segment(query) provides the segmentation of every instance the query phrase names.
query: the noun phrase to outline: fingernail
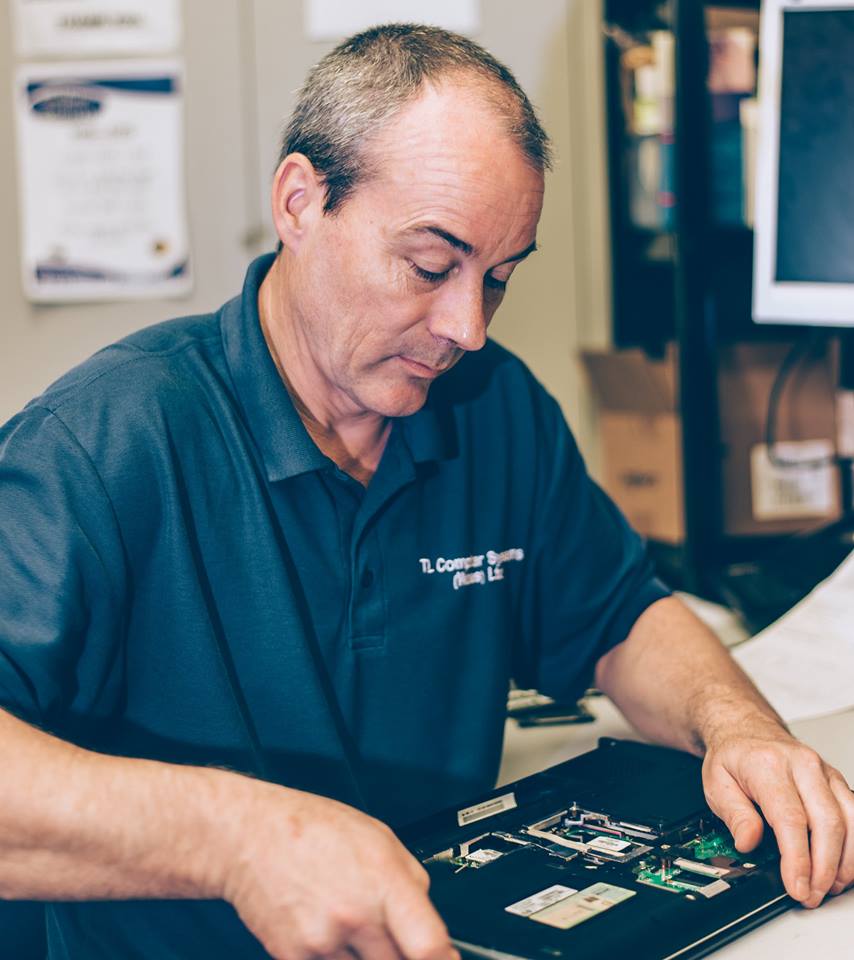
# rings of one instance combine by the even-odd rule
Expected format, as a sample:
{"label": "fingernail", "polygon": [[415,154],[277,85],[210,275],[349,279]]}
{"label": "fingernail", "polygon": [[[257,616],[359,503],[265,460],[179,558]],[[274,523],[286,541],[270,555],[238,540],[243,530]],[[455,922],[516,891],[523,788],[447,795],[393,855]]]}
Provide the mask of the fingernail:
{"label": "fingernail", "polygon": [[803,901],[807,900],[810,894],[810,888],[808,879],[804,878],[800,878],[796,881],[795,888],[795,898],[799,901]]}

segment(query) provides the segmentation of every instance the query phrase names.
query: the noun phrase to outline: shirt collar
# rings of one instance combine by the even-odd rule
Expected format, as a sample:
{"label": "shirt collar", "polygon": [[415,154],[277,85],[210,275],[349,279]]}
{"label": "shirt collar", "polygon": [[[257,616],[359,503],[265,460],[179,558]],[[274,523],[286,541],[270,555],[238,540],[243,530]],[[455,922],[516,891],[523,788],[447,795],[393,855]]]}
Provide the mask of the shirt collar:
{"label": "shirt collar", "polygon": [[[273,252],[257,258],[249,265],[241,295],[228,302],[221,310],[221,325],[226,361],[250,430],[262,456],[269,481],[274,482],[330,466],[331,462],[319,449],[309,435],[282,381],[264,338],[258,308],[258,293],[263,280],[276,258]],[[443,459],[453,454],[454,446],[452,420],[433,400],[434,386],[422,410],[395,423],[402,427],[407,446],[415,463]]]}
{"label": "shirt collar", "polygon": [[261,326],[258,308],[258,293],[263,280],[275,259],[275,254],[270,253],[255,259],[248,268],[241,295],[223,306],[221,324],[226,360],[250,430],[261,454],[270,481],[278,481],[328,466],[330,461],[319,449],[308,434],[284,384],[267,346]]}

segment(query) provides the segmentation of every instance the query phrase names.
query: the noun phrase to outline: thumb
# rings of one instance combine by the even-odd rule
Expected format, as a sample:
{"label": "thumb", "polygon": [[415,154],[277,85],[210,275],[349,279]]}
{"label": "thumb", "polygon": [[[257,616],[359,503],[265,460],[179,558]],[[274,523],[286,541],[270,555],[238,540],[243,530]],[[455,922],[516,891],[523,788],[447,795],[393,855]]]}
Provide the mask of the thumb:
{"label": "thumb", "polygon": [[736,848],[743,853],[753,850],[761,841],[764,827],[762,819],[753,803],[730,773],[720,765],[704,773],[706,799],[711,809],[727,826],[733,837]]}
{"label": "thumb", "polygon": [[447,928],[424,891],[413,884],[398,885],[393,896],[385,902],[386,926],[404,960],[459,960],[459,955],[451,946]]}

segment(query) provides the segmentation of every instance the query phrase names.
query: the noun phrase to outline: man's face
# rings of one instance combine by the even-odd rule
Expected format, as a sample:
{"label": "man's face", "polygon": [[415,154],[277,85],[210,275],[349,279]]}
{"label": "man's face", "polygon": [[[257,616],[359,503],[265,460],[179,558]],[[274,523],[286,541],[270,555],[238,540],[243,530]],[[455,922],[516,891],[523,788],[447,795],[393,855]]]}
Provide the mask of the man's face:
{"label": "man's face", "polygon": [[493,110],[474,88],[429,87],[392,122],[371,151],[380,161],[380,173],[359,186],[334,215],[317,218],[288,266],[296,322],[332,408],[347,414],[372,413],[395,417],[412,414],[424,404],[431,382],[458,361],[465,351],[482,348],[487,328],[516,264],[533,249],[543,196],[543,177],[529,165]]}

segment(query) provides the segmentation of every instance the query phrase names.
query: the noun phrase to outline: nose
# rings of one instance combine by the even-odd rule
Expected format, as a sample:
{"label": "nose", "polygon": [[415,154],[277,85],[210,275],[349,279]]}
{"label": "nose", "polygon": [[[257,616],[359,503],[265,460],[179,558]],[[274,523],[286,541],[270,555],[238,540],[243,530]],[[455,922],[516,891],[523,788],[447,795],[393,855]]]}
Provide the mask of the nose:
{"label": "nose", "polygon": [[445,295],[437,299],[432,306],[429,325],[430,332],[436,337],[447,341],[452,345],[464,351],[475,351],[484,347],[489,318],[484,301],[482,285],[476,289],[461,285],[454,290],[451,284],[443,291]]}

